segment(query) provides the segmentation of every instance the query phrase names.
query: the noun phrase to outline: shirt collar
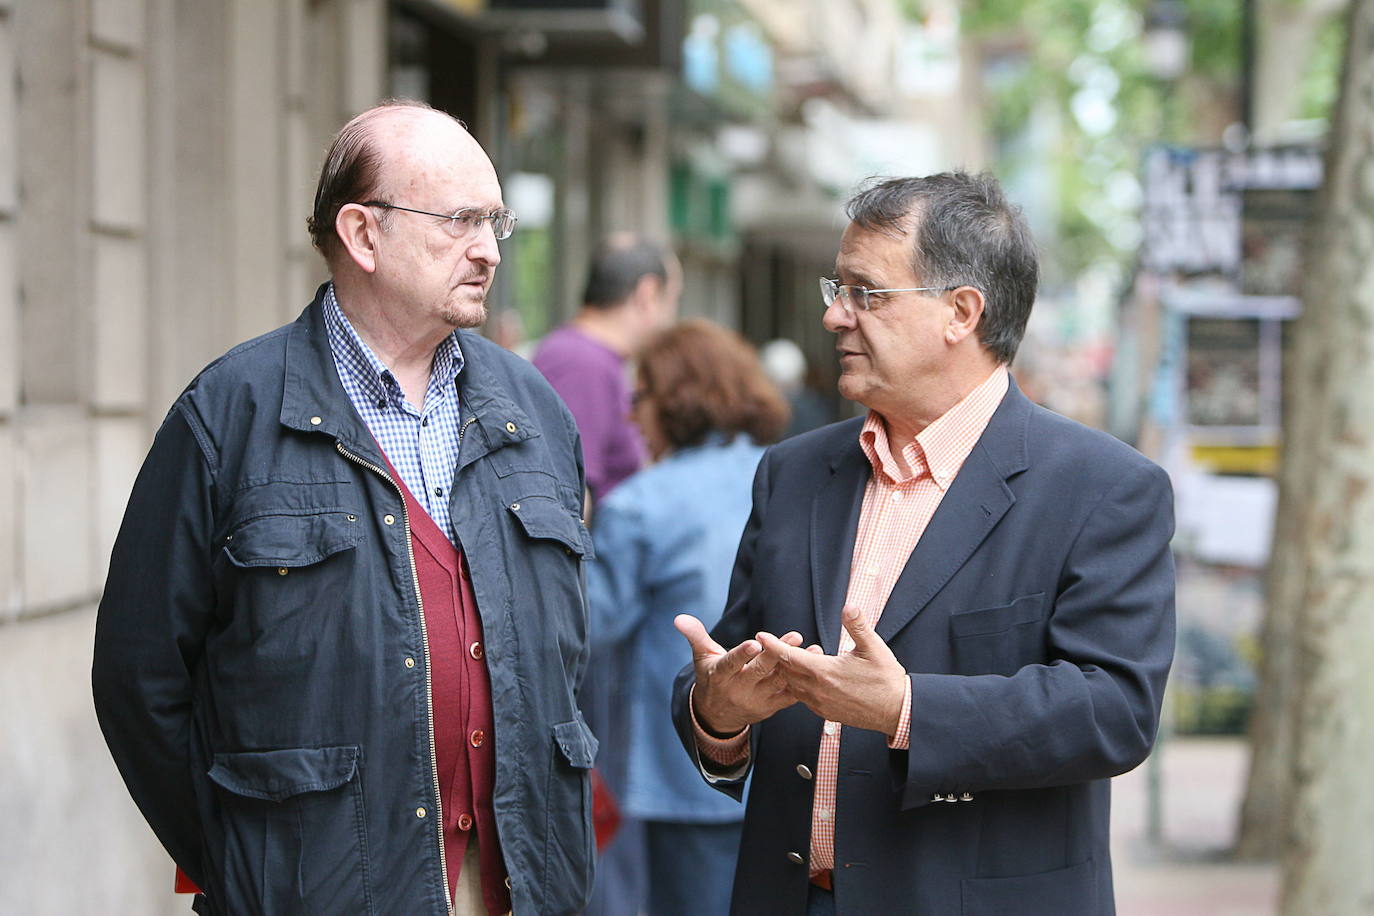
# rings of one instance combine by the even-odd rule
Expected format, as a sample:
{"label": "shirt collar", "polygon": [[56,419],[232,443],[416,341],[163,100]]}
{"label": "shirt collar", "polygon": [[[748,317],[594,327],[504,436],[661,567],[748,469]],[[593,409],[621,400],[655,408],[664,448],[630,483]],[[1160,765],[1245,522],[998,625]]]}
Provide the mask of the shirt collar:
{"label": "shirt collar", "polygon": [[959,402],[930,424],[911,441],[901,445],[901,455],[912,472],[905,472],[892,454],[886,423],[876,411],[870,411],[860,431],[860,444],[875,473],[886,477],[890,483],[902,483],[919,478],[928,473],[941,490],[947,490],[988,424],[1009,388],[1007,367],[999,365],[990,375]]}
{"label": "shirt collar", "polygon": [[[326,289],[323,304],[325,322],[330,345],[337,363],[354,378],[366,397],[375,402],[385,401],[391,403],[404,396],[393,374],[358,334],[338,303],[332,283]],[[435,350],[428,390],[450,387],[465,365],[456,330],[441,341]]]}

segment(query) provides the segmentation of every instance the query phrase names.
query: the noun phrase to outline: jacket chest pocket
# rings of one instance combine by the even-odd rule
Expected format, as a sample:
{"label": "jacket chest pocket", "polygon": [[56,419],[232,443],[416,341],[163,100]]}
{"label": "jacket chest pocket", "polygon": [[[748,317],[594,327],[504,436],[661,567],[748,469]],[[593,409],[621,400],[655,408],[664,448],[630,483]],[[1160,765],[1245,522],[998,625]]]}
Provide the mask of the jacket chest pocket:
{"label": "jacket chest pocket", "polygon": [[955,673],[965,675],[996,674],[1009,676],[1027,665],[1046,662],[1046,626],[1049,604],[1046,594],[1041,592],[1016,599],[1008,604],[953,613],[949,616],[949,633]]}
{"label": "jacket chest pocket", "polygon": [[220,873],[227,911],[237,914],[308,913],[372,913],[361,769],[361,750],[357,745],[214,754],[209,779],[219,788],[223,849]]}
{"label": "jacket chest pocket", "polygon": [[239,524],[224,540],[223,554],[230,566],[223,590],[232,597],[236,612],[249,622],[252,638],[261,651],[271,654],[273,645],[287,646],[294,657],[304,655],[316,645],[328,617],[337,618],[357,562],[357,547],[364,539],[363,525],[356,514],[345,511],[327,511],[290,514],[260,515]]}

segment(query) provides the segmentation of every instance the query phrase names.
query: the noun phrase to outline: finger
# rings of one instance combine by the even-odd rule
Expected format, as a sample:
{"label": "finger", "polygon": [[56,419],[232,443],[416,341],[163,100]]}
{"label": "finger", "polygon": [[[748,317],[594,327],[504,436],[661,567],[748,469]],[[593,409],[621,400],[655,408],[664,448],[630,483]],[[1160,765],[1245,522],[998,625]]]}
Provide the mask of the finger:
{"label": "finger", "polygon": [[674,619],[674,626],[688,641],[692,648],[694,659],[698,659],[726,654],[724,649],[710,637],[703,623],[694,616],[686,614],[679,614]]}
{"label": "finger", "polygon": [[819,645],[813,644],[809,646],[804,650],[811,654],[820,655],[824,655],[824,649]]}
{"label": "finger", "polygon": [[803,644],[803,638],[799,632],[795,631],[791,631],[778,638],[783,642],[790,646],[799,647]]}
{"label": "finger", "polygon": [[875,634],[871,627],[857,608],[846,606],[842,613],[842,624],[853,640],[857,651],[866,652],[875,648],[874,643],[881,643],[881,639]]}

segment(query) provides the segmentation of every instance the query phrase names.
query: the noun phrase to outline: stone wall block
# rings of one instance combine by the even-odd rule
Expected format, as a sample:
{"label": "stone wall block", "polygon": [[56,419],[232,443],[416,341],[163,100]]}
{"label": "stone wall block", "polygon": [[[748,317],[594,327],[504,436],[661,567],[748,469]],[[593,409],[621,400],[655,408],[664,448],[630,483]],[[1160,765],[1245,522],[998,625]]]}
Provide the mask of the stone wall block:
{"label": "stone wall block", "polygon": [[134,52],[141,48],[146,30],[147,17],[145,0],[91,0],[91,37],[97,41]]}
{"label": "stone wall block", "polygon": [[18,535],[23,523],[23,515],[18,502],[19,490],[16,476],[15,443],[14,428],[9,424],[0,422],[0,500],[6,506],[11,507],[10,511],[0,512],[0,628],[18,613],[21,596],[17,575],[18,553]]}
{"label": "stone wall block", "polygon": [[104,408],[138,410],[146,399],[148,346],[146,261],[143,242],[137,239],[97,236],[94,241],[94,297],[91,304],[94,332],[91,403]]}
{"label": "stone wall block", "polygon": [[98,51],[92,55],[92,90],[93,120],[91,161],[94,166],[93,218],[100,227],[137,231],[146,225],[146,108],[143,68],[138,60]]}
{"label": "stone wall block", "polygon": [[0,217],[0,419],[12,415],[17,409],[19,379],[19,354],[18,282],[13,223]]}
{"label": "stone wall block", "polygon": [[14,30],[12,17],[0,14],[0,214],[11,214],[17,206],[17,147],[18,141],[16,91],[17,64],[14,45]]}
{"label": "stone wall block", "polygon": [[23,603],[27,612],[75,604],[95,593],[92,558],[91,442],[90,421],[83,411],[73,408],[29,408],[18,431],[20,459],[20,572]]}

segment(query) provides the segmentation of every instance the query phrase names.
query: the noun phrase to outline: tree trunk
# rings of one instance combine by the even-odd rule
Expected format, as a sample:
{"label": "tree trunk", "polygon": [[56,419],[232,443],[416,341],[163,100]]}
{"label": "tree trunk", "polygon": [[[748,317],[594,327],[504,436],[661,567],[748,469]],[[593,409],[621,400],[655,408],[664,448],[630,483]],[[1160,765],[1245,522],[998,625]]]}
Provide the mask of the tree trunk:
{"label": "tree trunk", "polygon": [[1374,517],[1374,126],[1374,0],[1354,0],[1349,11],[1348,41],[1340,96],[1333,120],[1323,196],[1305,301],[1306,313],[1326,312],[1329,319],[1301,327],[1299,334],[1317,327],[1321,336],[1305,352],[1318,352],[1327,380],[1324,398],[1295,406],[1315,415],[1309,478],[1302,485],[1308,501],[1300,544],[1288,543],[1305,551],[1305,596],[1293,635],[1298,680],[1291,817],[1283,858],[1282,911],[1287,916],[1372,916],[1374,905],[1374,792],[1369,791],[1371,762],[1374,758]]}
{"label": "tree trunk", "polygon": [[1347,0],[1254,0],[1257,44],[1253,68],[1253,120],[1251,134],[1256,145],[1270,145],[1280,140],[1285,123],[1298,117],[1304,71],[1311,63],[1313,49],[1323,29],[1332,18],[1343,13]]}

